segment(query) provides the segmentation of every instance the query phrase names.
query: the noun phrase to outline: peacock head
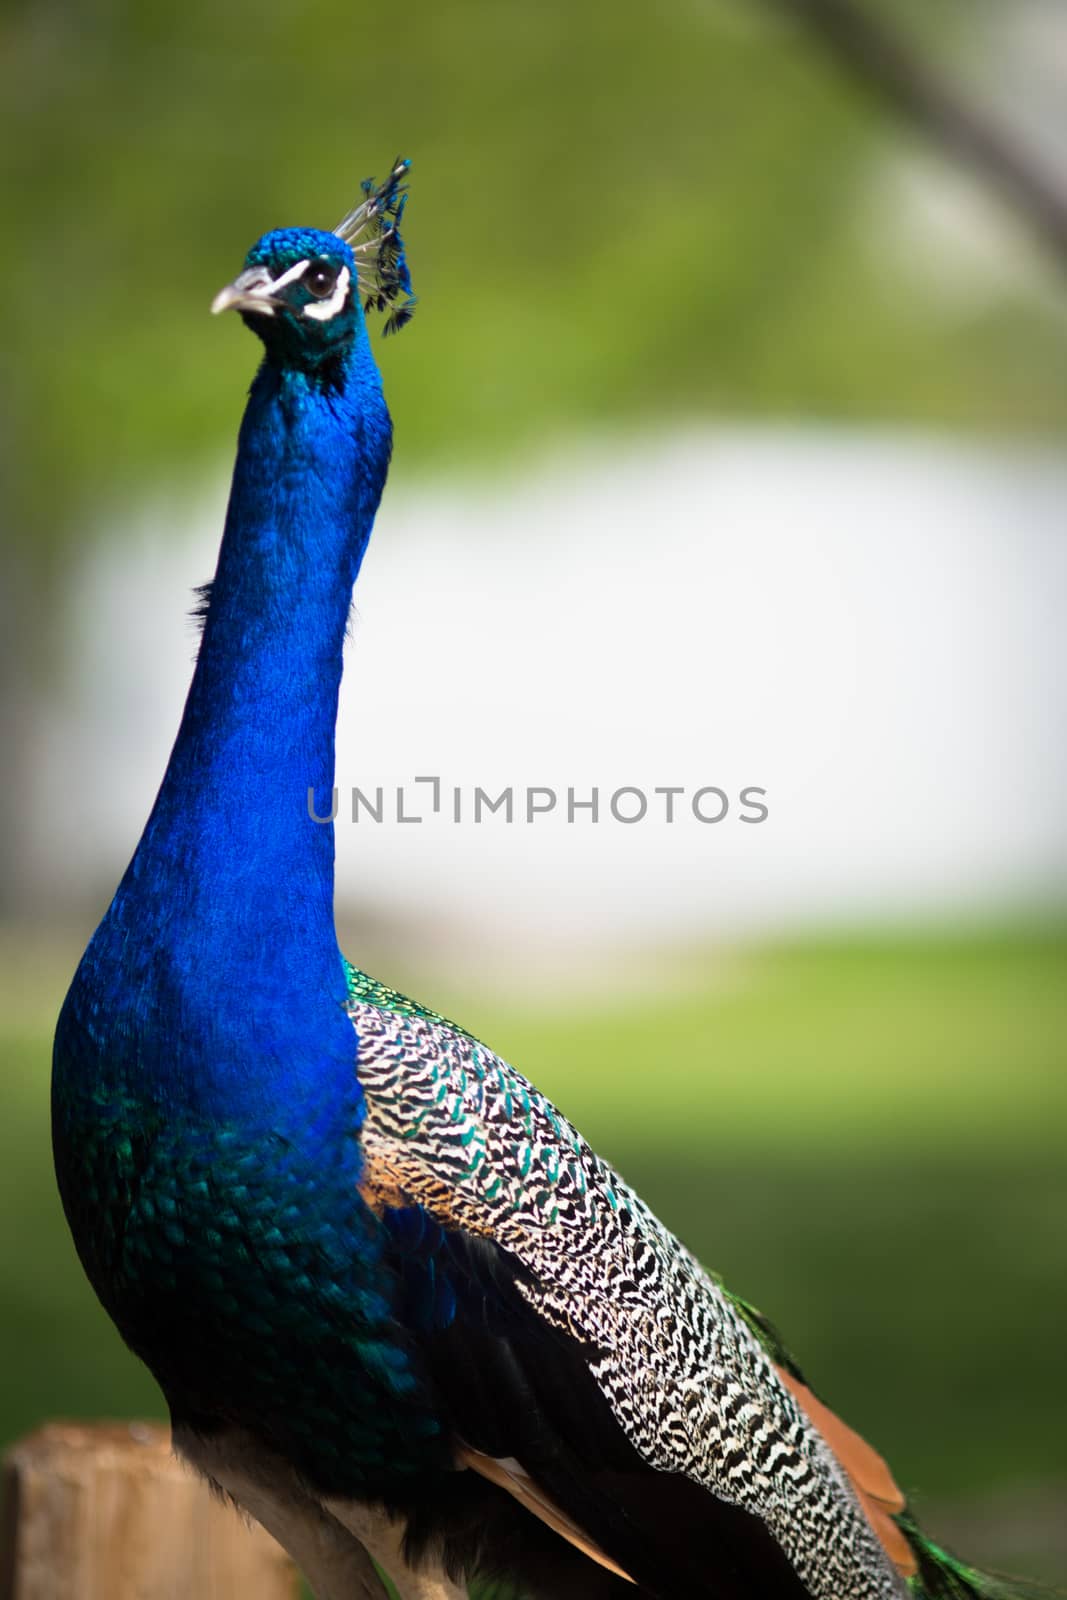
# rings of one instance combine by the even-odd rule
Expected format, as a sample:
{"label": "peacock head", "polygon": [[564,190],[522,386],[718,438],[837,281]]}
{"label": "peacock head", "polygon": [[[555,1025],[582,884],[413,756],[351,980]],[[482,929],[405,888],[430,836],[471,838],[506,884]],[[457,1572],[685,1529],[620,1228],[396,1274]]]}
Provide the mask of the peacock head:
{"label": "peacock head", "polygon": [[282,365],[317,370],[345,353],[359,334],[366,311],[386,312],[384,334],[395,332],[410,320],[415,306],[400,227],[406,200],[406,178],[411,162],[397,159],[387,181],[376,188],[373,179],[363,181],[363,198],[331,232],[307,228],[278,229],[264,235],[249,251],[241,274],[213,299],[212,312],[235,309],[264,342],[269,358]]}

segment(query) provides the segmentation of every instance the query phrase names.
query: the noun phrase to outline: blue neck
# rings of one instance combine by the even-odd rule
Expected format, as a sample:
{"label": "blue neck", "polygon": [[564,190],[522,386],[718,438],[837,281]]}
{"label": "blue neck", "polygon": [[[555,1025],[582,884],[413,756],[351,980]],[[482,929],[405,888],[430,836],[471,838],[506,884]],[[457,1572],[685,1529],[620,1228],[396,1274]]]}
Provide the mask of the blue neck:
{"label": "blue neck", "polygon": [[[384,482],[391,446],[391,426],[365,331],[331,382],[264,364],[254,382],[242,427],[226,525],[197,667],[167,772],[140,844],[87,956],[91,985],[121,990],[132,1011],[139,1070],[211,1076],[210,1095],[226,1080],[227,1056],[244,1062],[251,1046],[261,1050],[260,1072],[269,1080],[272,1057],[279,1072],[291,1073],[313,1045],[324,1006],[341,1020],[346,983],[333,923],[333,828],[308,817],[308,788],[316,790],[318,814],[327,814],[334,773],[334,737],[344,638],[351,596]],[[176,1031],[189,1036],[188,1068],[155,1063],[154,1038],[173,1050]],[[351,1029],[342,1036],[326,1029],[351,1057]],[[219,1016],[231,1019],[219,1039]]]}
{"label": "blue neck", "polygon": [[384,482],[390,447],[389,424],[369,349],[364,346],[334,393],[314,387],[305,375],[264,366],[255,380],[243,423],[228,514],[199,659],[173,754],[150,822],[134,859],[133,871],[181,898],[193,893],[207,913],[221,901],[225,905],[228,936],[320,942],[333,928],[333,828],[309,819],[306,792],[313,786],[325,815],[334,775],[334,737],[345,632],[351,596]]}

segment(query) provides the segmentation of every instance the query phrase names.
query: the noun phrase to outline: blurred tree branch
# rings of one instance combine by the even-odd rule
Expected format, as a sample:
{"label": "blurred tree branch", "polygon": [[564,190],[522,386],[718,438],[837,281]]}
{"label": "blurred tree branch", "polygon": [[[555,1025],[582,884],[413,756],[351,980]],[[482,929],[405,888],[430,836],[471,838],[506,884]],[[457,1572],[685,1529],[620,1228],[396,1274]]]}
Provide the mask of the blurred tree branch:
{"label": "blurred tree branch", "polygon": [[1007,129],[939,72],[891,23],[858,0],[768,0],[781,11],[798,19],[825,53],[954,158],[965,165],[999,195],[1043,242],[1063,267],[1067,268],[1067,185]]}

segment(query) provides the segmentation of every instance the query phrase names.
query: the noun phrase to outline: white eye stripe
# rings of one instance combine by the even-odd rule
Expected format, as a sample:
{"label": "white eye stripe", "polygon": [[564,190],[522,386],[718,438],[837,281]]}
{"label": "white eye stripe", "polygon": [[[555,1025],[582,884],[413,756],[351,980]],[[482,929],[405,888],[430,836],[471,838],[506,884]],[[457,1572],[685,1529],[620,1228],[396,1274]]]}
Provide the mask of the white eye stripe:
{"label": "white eye stripe", "polygon": [[300,278],[310,263],[310,258],[305,258],[294,265],[277,278],[271,281],[267,287],[267,292],[273,294],[290,283]]}
{"label": "white eye stripe", "polygon": [[347,266],[342,266],[333,292],[328,300],[308,303],[304,308],[304,315],[320,321],[330,320],[343,308],[347,299],[350,281],[350,273]]}

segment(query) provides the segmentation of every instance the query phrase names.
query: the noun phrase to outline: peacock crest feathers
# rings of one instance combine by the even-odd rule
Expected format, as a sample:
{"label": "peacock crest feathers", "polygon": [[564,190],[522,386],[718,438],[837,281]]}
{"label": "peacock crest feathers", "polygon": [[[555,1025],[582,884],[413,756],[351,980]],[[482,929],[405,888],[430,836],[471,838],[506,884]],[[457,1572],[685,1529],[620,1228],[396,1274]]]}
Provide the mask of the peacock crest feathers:
{"label": "peacock crest feathers", "polygon": [[400,226],[407,200],[407,177],[411,161],[398,156],[387,179],[377,187],[373,178],[363,180],[361,187],[364,198],[346,214],[332,231],[351,247],[356,262],[359,291],[363,297],[365,311],[374,310],[388,314],[383,330],[386,335],[396,332],[410,321],[416,306]]}

